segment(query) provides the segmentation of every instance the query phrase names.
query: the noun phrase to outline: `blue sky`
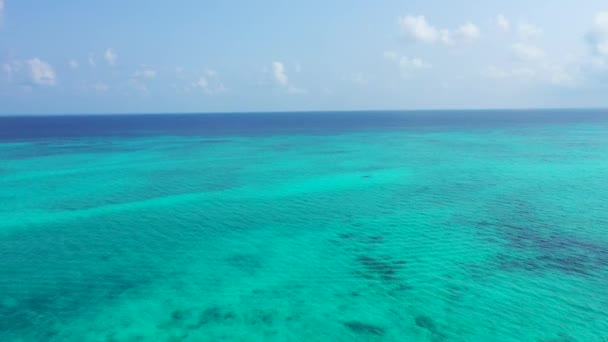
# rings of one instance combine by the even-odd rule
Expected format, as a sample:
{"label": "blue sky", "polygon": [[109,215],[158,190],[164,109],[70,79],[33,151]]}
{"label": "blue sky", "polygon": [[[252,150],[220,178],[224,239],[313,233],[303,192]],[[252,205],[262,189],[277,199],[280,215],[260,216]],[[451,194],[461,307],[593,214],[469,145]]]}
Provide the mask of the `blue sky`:
{"label": "blue sky", "polygon": [[571,1],[403,1],[338,0],[334,1],[169,1],[141,0],[72,1],[0,0],[0,114],[253,111],[472,108],[608,107],[608,2],[599,0]]}

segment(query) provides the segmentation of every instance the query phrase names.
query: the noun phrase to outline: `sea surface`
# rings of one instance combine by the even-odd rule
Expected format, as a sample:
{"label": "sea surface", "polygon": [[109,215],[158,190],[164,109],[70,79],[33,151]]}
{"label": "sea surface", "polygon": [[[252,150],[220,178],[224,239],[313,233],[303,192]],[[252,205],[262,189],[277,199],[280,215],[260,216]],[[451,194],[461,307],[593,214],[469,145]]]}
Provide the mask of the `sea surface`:
{"label": "sea surface", "polygon": [[608,110],[523,110],[519,111],[456,111],[76,116],[0,117],[0,342],[58,341],[91,342],[144,341],[495,341],[608,342]]}

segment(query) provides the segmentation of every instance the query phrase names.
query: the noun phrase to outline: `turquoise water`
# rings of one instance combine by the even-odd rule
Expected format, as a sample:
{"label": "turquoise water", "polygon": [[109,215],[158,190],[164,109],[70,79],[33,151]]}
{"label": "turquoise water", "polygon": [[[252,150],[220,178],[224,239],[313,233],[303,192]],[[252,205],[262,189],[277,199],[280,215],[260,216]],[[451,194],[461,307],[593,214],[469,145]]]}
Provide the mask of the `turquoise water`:
{"label": "turquoise water", "polygon": [[[142,134],[52,134],[41,136],[14,133],[0,141],[0,341],[512,341],[608,341],[608,119],[568,121],[527,122],[525,112],[520,120],[514,123],[394,125],[354,125],[346,117],[331,123],[331,129],[311,129],[323,120],[300,130],[261,129],[250,135],[247,128],[230,129],[230,123],[201,135],[166,129],[148,130]],[[340,129],[340,120],[351,129]]]}

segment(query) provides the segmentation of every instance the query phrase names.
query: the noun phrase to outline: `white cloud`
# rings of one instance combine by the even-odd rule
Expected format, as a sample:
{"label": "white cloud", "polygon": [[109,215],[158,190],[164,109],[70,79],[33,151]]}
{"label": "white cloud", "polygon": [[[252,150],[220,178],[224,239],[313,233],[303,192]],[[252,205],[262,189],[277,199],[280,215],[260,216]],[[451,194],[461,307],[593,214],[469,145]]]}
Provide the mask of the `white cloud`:
{"label": "white cloud", "polygon": [[88,61],[89,66],[91,67],[95,67],[96,65],[95,59],[93,54],[89,54]]}
{"label": "white cloud", "polygon": [[511,46],[511,49],[516,57],[522,60],[527,61],[536,61],[541,59],[545,56],[545,52],[540,48],[534,45],[526,43],[516,43]]}
{"label": "white cloud", "polygon": [[210,95],[215,95],[223,93],[227,91],[226,87],[223,84],[220,80],[217,71],[210,69],[206,69],[203,76],[199,77],[196,81],[192,83],[192,87],[202,90],[205,94]]}
{"label": "white cloud", "polygon": [[279,85],[284,86],[288,86],[289,82],[283,63],[274,61],[272,64],[272,70],[273,76],[275,80]]}
{"label": "white cloud", "polygon": [[502,79],[509,78],[510,76],[510,72],[504,69],[494,66],[490,66],[483,70],[482,71],[482,75],[485,77],[495,79]]}
{"label": "white cloud", "polygon": [[56,83],[56,75],[54,70],[50,64],[37,58],[34,58],[26,61],[29,67],[31,81],[35,84],[39,85],[48,86],[54,86]]}
{"label": "white cloud", "polygon": [[110,48],[109,48],[105,50],[104,57],[106,61],[110,66],[114,66],[116,63],[118,59],[118,55],[114,49]]}
{"label": "white cloud", "polygon": [[142,95],[148,95],[149,91],[146,83],[142,82],[138,79],[132,77],[129,81],[129,85],[138,92]]}
{"label": "white cloud", "polygon": [[587,35],[587,40],[593,53],[599,56],[606,57],[608,58],[608,11],[596,13],[594,20],[593,26],[591,30]]}
{"label": "white cloud", "polygon": [[492,79],[499,80],[532,81],[557,86],[564,86],[569,87],[576,86],[578,82],[575,70],[568,66],[550,63],[540,63],[533,66],[519,66],[502,68],[495,66],[490,66],[482,70],[482,76]]}
{"label": "white cloud", "polygon": [[287,88],[287,92],[290,94],[306,94],[307,92],[307,90],[305,89],[299,88],[292,85],[291,85]]}
{"label": "white cloud", "polygon": [[526,78],[530,78],[534,77],[537,73],[536,71],[530,68],[522,67],[520,68],[513,68],[511,72],[514,77]]}
{"label": "white cloud", "polygon": [[403,77],[407,77],[411,75],[411,73],[417,70],[433,68],[431,64],[419,58],[410,58],[406,56],[401,56],[395,52],[391,51],[386,51],[383,55],[385,59],[395,64],[399,69]]}
{"label": "white cloud", "polygon": [[129,81],[130,86],[137,91],[143,95],[147,95],[149,93],[147,81],[149,81],[155,78],[157,74],[156,70],[142,65],[141,68],[135,71]]}
{"label": "white cloud", "polygon": [[210,77],[217,77],[218,75],[217,71],[216,71],[212,69],[207,69],[204,71],[205,75],[206,75]]}
{"label": "white cloud", "polygon": [[385,51],[383,54],[384,58],[390,61],[396,62],[399,58],[399,56],[396,52],[392,51]]}
{"label": "white cloud", "polygon": [[433,26],[429,24],[424,16],[407,16],[399,18],[399,23],[401,27],[403,34],[417,41],[428,43],[435,43],[440,37],[440,32]]}
{"label": "white cloud", "polygon": [[5,4],[4,0],[0,0],[0,29],[2,28],[3,18],[3,14],[5,6]]}
{"label": "white cloud", "polygon": [[542,34],[542,30],[538,27],[534,25],[526,23],[520,23],[518,26],[518,32],[521,39],[528,40],[533,39],[538,37]]}
{"label": "white cloud", "polygon": [[547,76],[548,82],[554,85],[565,86],[574,86],[577,84],[577,80],[575,76],[572,72],[571,68],[567,68],[563,66],[555,64],[546,64],[542,66],[542,67]]}
{"label": "white cloud", "polygon": [[469,41],[467,42],[473,41],[479,38],[480,36],[480,31],[478,27],[472,23],[468,22],[463,25],[457,29],[456,34],[458,36],[464,41]]}
{"label": "white cloud", "polygon": [[274,61],[272,64],[272,76],[276,84],[287,91],[288,93],[293,94],[299,94],[306,93],[306,90],[297,87],[290,83],[284,64],[282,62]]}
{"label": "white cloud", "polygon": [[92,87],[96,92],[101,93],[107,92],[110,88],[106,83],[100,82],[98,82],[94,84],[93,83]]}
{"label": "white cloud", "polygon": [[16,60],[16,61],[7,62],[2,65],[2,71],[6,73],[8,78],[10,79],[11,78],[13,74],[18,73],[21,69],[22,65],[21,61]]}
{"label": "white cloud", "polygon": [[76,60],[72,59],[70,60],[69,60],[68,64],[71,69],[77,69],[79,68],[79,64]]}
{"label": "white cloud", "polygon": [[138,70],[132,75],[136,78],[145,79],[152,79],[156,77],[157,73],[158,72],[154,69],[149,68],[145,68],[143,69]]}
{"label": "white cloud", "polygon": [[368,81],[362,72],[358,72],[352,76],[352,82],[360,86],[364,86],[364,85],[368,84]]}
{"label": "white cloud", "polygon": [[530,79],[536,75],[536,73],[533,69],[524,67],[510,68],[502,68],[494,66],[491,66],[482,71],[482,75],[485,77],[495,79],[507,79],[511,78],[524,79]]}
{"label": "white cloud", "polygon": [[479,28],[471,22],[467,22],[458,28],[453,32],[447,29],[439,29],[427,22],[425,16],[415,16],[409,15],[404,17],[400,17],[398,22],[401,29],[402,35],[408,39],[423,43],[432,44],[439,43],[447,45],[452,45],[457,43],[468,42],[478,39],[481,34]]}
{"label": "white cloud", "polygon": [[502,14],[498,14],[496,18],[496,25],[504,32],[508,32],[510,29],[510,23],[508,19]]}
{"label": "white cloud", "polygon": [[205,77],[201,77],[198,81],[193,84],[194,86],[206,89],[208,87],[208,83]]}
{"label": "white cloud", "polygon": [[432,65],[426,62],[419,58],[409,58],[404,56],[403,55],[399,61],[399,65],[402,70],[423,69],[427,69],[432,67]]}
{"label": "white cloud", "polygon": [[195,73],[180,67],[175,67],[175,79],[178,81],[169,85],[169,86],[179,93],[184,93],[201,92],[209,96],[221,94],[227,92],[229,89],[225,87],[220,78],[220,74],[216,70],[210,69],[205,69],[202,73],[200,72]]}
{"label": "white cloud", "polygon": [[592,69],[593,70],[604,72],[604,71],[608,71],[608,58],[603,58],[600,56],[594,56],[588,60],[588,64]]}

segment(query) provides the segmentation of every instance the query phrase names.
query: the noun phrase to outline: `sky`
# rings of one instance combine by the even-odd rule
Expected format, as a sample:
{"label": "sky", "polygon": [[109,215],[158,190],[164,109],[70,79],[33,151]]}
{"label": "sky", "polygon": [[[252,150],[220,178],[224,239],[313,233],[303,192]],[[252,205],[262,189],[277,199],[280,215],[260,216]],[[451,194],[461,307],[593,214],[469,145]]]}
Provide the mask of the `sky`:
{"label": "sky", "polygon": [[297,111],[329,110],[608,107],[608,2],[601,0],[424,1],[388,0],[281,1],[189,0],[172,1],[136,0],[76,1],[0,0],[0,115],[49,114]]}

